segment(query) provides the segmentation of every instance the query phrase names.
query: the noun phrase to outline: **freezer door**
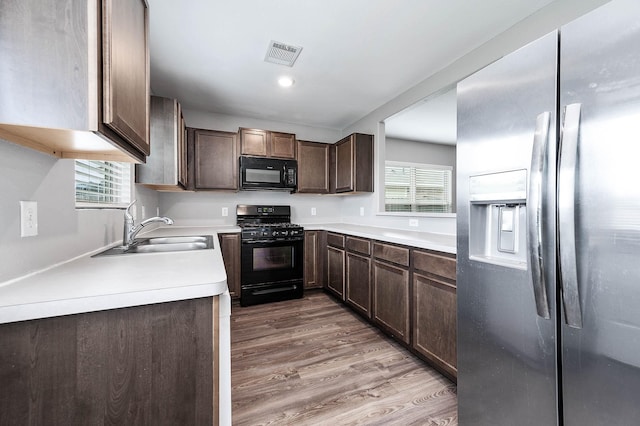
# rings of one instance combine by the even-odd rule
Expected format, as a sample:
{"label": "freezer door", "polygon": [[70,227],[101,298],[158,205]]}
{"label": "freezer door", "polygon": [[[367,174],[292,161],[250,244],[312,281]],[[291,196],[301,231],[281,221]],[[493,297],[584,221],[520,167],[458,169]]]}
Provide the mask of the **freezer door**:
{"label": "freezer door", "polygon": [[[561,28],[561,108],[567,110],[560,158],[559,197],[559,235],[565,309],[570,325],[562,321],[563,407],[565,425],[630,425],[640,423],[640,99],[640,3],[636,0],[616,0]],[[574,171],[566,170],[575,159]],[[570,240],[572,231],[575,235],[573,245]]]}
{"label": "freezer door", "polygon": [[[459,422],[463,425],[555,425],[558,419],[557,406],[555,318],[555,293],[551,284],[555,281],[555,168],[557,91],[557,57],[558,33],[554,32],[484,68],[458,85],[457,206],[458,379]],[[535,292],[531,276],[532,261],[528,248],[534,245],[543,258]],[[542,144],[540,155],[532,157],[535,140]],[[540,224],[540,231],[527,232],[536,222]],[[536,185],[539,191],[531,198],[531,185]],[[535,297],[544,293],[547,297],[538,304]],[[530,240],[531,235],[540,242]]]}

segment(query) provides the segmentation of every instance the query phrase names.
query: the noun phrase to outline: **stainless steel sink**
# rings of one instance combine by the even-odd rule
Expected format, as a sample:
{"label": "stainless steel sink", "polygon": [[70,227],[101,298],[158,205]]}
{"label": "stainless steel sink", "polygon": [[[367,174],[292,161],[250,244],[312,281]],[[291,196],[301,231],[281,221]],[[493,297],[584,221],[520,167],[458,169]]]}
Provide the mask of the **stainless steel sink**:
{"label": "stainless steel sink", "polygon": [[207,243],[207,236],[174,236],[172,237],[159,237],[149,238],[145,244],[166,244],[189,243]]}
{"label": "stainless steel sink", "polygon": [[210,249],[214,249],[213,237],[209,235],[205,236],[187,236],[165,237],[141,238],[135,239],[129,247],[119,246],[113,247],[93,256],[115,255],[145,253],[156,253],[177,252]]}

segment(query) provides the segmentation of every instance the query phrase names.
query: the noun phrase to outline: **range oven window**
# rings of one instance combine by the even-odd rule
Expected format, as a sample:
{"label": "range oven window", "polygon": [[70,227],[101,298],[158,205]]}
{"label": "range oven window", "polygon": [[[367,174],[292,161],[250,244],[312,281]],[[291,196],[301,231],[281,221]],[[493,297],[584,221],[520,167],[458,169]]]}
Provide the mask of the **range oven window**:
{"label": "range oven window", "polygon": [[280,184],[281,180],[280,170],[257,169],[251,168],[246,168],[245,171],[245,179],[247,182],[262,183],[271,183]]}
{"label": "range oven window", "polygon": [[295,266],[294,247],[290,246],[286,246],[282,247],[265,247],[253,248],[253,271],[277,270],[288,269],[293,269]]}

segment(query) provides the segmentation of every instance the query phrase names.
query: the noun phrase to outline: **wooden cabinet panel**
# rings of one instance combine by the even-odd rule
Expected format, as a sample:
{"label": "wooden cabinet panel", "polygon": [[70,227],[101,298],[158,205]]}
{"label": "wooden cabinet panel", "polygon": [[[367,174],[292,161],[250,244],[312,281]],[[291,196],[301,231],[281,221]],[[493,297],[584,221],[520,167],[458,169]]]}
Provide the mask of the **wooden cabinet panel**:
{"label": "wooden cabinet panel", "polygon": [[443,253],[436,253],[417,250],[413,250],[413,267],[417,270],[442,277],[455,282],[456,278],[456,264],[455,255]]}
{"label": "wooden cabinet panel", "polygon": [[241,154],[244,155],[290,159],[296,159],[296,140],[294,134],[266,131],[268,130],[241,128],[239,129],[241,149]]}
{"label": "wooden cabinet panel", "polygon": [[241,255],[241,233],[220,233],[218,235],[221,253],[222,253],[225,269],[227,276],[227,283],[231,297],[236,298],[240,297],[240,293]]}
{"label": "wooden cabinet panel", "polygon": [[136,182],[151,188],[161,190],[180,190],[186,188],[187,184],[186,173],[186,142],[184,138],[184,122],[179,102],[175,99],[151,96],[151,131],[150,140],[154,147],[145,164],[136,164]]}
{"label": "wooden cabinet panel", "polygon": [[373,136],[364,134],[355,133],[338,142],[333,146],[332,161],[332,177],[331,190],[337,193],[352,192],[373,192],[374,188],[373,180]]}
{"label": "wooden cabinet panel", "polygon": [[322,231],[305,231],[304,250],[304,288],[306,289],[323,287],[322,276],[323,265],[322,258],[320,254],[321,234]]}
{"label": "wooden cabinet panel", "polygon": [[330,232],[328,232],[327,235],[327,244],[334,247],[343,248],[345,247],[345,239],[344,235]]}
{"label": "wooden cabinet panel", "polygon": [[409,265],[409,255],[410,251],[408,247],[402,247],[394,245],[383,243],[377,242],[373,242],[373,255],[376,259],[380,259],[400,265],[408,267]]}
{"label": "wooden cabinet panel", "polygon": [[269,137],[269,146],[270,150],[267,154],[271,157],[289,159],[296,159],[296,140],[295,135],[286,133],[270,132]]}
{"label": "wooden cabinet panel", "polygon": [[192,129],[190,135],[193,140],[194,189],[222,190],[238,190],[238,146],[236,133],[199,129]]}
{"label": "wooden cabinet panel", "polygon": [[367,317],[371,318],[371,262],[370,258],[359,255],[353,253],[347,252],[346,257],[346,295],[345,299],[347,303]]}
{"label": "wooden cabinet panel", "polygon": [[104,123],[130,142],[147,156],[150,152],[149,135],[149,60],[148,37],[148,8],[144,0],[115,1],[110,0],[103,0],[103,19],[103,107]]}
{"label": "wooden cabinet panel", "polygon": [[297,192],[302,193],[329,193],[330,189],[329,178],[330,152],[330,145],[328,144],[304,141],[297,140],[298,174],[298,185]]}
{"label": "wooden cabinet panel", "polygon": [[209,298],[196,299],[51,318],[0,325],[2,340],[0,347],[0,423],[5,424],[79,425],[126,424],[177,425],[214,424],[217,395],[214,384],[218,360],[213,337],[217,332],[217,302]]}
{"label": "wooden cabinet panel", "polygon": [[346,236],[346,247],[348,251],[360,253],[366,255],[370,255],[371,251],[371,244],[370,240],[351,236]]}
{"label": "wooden cabinet panel", "polygon": [[457,376],[456,361],[456,347],[457,325],[456,314],[457,310],[456,299],[456,289],[454,285],[416,273],[413,273],[414,310],[413,323],[413,348],[453,377]]}
{"label": "wooden cabinet panel", "polygon": [[0,138],[61,158],[79,158],[118,161],[143,161],[150,151],[149,122],[149,74],[148,9],[146,0],[127,0],[117,1],[21,0],[0,3],[0,12],[2,32],[0,79],[3,106],[0,110]]}
{"label": "wooden cabinet panel", "polygon": [[373,267],[373,303],[372,316],[375,322],[380,325],[398,339],[407,344],[410,342],[410,327],[409,270],[374,260]]}
{"label": "wooden cabinet panel", "polygon": [[327,289],[343,300],[345,295],[345,254],[344,250],[329,246],[327,249]]}
{"label": "wooden cabinet panel", "polygon": [[264,130],[254,129],[240,128],[241,152],[242,155],[267,156],[268,152],[267,146],[268,144],[268,132]]}
{"label": "wooden cabinet panel", "polygon": [[335,192],[346,192],[354,190],[354,156],[355,142],[353,138],[347,138],[337,143],[335,147],[336,152],[335,177]]}

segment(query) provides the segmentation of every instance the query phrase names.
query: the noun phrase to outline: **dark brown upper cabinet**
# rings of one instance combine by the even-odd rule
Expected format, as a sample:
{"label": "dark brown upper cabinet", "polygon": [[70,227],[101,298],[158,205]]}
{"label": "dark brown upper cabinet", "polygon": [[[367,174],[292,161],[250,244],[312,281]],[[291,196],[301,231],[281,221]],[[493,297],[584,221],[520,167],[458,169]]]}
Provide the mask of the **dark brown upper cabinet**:
{"label": "dark brown upper cabinet", "polygon": [[289,159],[296,159],[296,139],[294,134],[275,132],[266,130],[243,128],[239,129],[241,149],[241,154],[245,155],[265,157]]}
{"label": "dark brown upper cabinet", "polygon": [[146,164],[136,164],[136,183],[142,184],[153,189],[162,190],[184,190],[187,186],[187,155],[184,120],[179,102],[175,99],[152,96],[151,101],[150,136],[153,150],[147,158]]}
{"label": "dark brown upper cabinet", "polygon": [[3,1],[0,6],[0,22],[4,33],[11,34],[11,43],[0,43],[0,55],[3,65],[0,69],[0,94],[10,104],[0,107],[0,137],[7,140],[62,158],[82,158],[124,161],[143,161],[150,151],[149,134],[149,75],[148,8],[146,0],[98,1],[25,0],[21,1]]}
{"label": "dark brown upper cabinet", "polygon": [[297,193],[310,193],[325,194],[330,192],[329,172],[330,160],[330,144],[297,140],[298,160],[298,184]]}
{"label": "dark brown upper cabinet", "polygon": [[374,187],[373,170],[373,136],[365,134],[355,133],[344,138],[332,146],[331,155],[331,192],[339,193],[358,192],[373,192]]}
{"label": "dark brown upper cabinet", "polygon": [[238,142],[237,133],[200,129],[188,129],[189,157],[189,188],[197,190],[227,190],[238,191],[238,186],[239,163],[238,158]]}

